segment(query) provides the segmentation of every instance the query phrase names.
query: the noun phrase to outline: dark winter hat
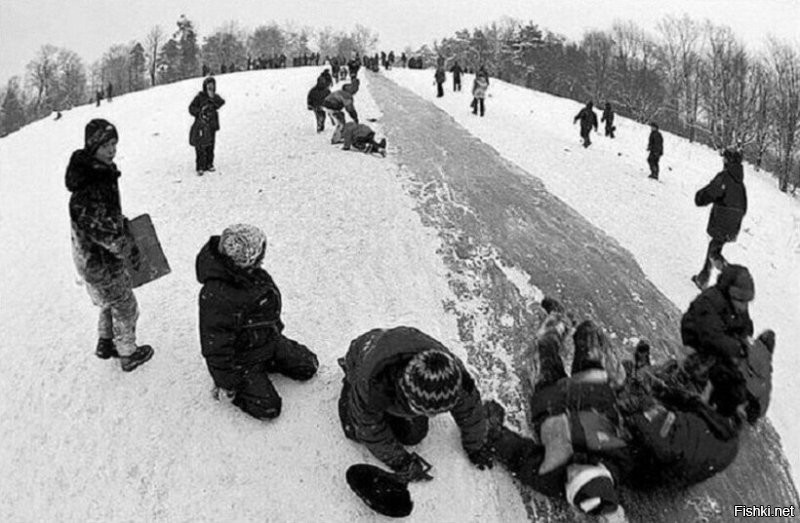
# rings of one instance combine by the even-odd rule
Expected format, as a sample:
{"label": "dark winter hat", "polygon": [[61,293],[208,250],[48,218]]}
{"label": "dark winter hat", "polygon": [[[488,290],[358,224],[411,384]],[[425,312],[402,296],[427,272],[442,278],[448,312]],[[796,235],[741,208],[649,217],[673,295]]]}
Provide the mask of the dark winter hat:
{"label": "dark winter hat", "polygon": [[[755,296],[754,281],[749,271],[746,267],[738,265],[728,265],[723,270],[723,274],[727,272],[725,280],[731,281],[728,291],[730,298],[739,301],[749,302],[753,300]],[[724,279],[721,274],[719,279]]]}
{"label": "dark winter hat", "polygon": [[613,477],[606,467],[601,464],[595,465],[572,464],[567,469],[566,497],[568,502],[584,513],[592,515],[598,515],[607,514],[616,510],[619,503],[618,495],[614,487]]}
{"label": "dark winter hat", "polygon": [[116,127],[105,119],[93,119],[85,126],[85,150],[92,156],[97,150],[100,147],[113,139],[118,139],[118,135]]}
{"label": "dark winter hat", "polygon": [[458,401],[462,380],[461,369],[454,356],[444,352],[435,350],[427,350],[417,354],[407,363],[400,382],[400,387],[407,400],[410,407],[416,413],[430,416],[451,410]]}
{"label": "dark winter hat", "polygon": [[742,161],[742,154],[740,150],[734,146],[725,148],[721,153],[725,162],[732,163],[740,164]]}
{"label": "dark winter hat", "polygon": [[202,90],[205,92],[207,90],[207,86],[211,84],[213,84],[216,88],[216,81],[214,77],[213,76],[209,76],[204,79],[202,86]]}
{"label": "dark winter hat", "polygon": [[245,268],[253,266],[259,259],[265,251],[267,244],[267,240],[263,231],[259,228],[255,226],[246,224],[235,224],[226,228],[221,235],[219,243],[219,251],[230,258],[236,266]]}

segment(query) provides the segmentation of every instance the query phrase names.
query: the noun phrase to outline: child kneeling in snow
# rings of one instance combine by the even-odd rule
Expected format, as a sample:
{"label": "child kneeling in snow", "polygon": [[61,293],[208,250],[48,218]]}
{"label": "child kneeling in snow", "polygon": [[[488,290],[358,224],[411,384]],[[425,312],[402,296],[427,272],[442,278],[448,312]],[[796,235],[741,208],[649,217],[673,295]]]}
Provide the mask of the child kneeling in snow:
{"label": "child kneeling in snow", "polygon": [[203,284],[199,297],[199,323],[202,352],[215,385],[213,396],[219,400],[228,400],[250,415],[260,419],[273,419],[281,413],[282,401],[267,374],[277,372],[295,380],[304,381],[314,376],[318,368],[318,358],[307,347],[282,335],[284,326],[280,318],[281,308],[281,295],[271,276],[261,267],[268,242],[262,230],[252,225],[236,224],[225,229],[221,236],[212,236],[196,257],[196,273],[198,281]]}
{"label": "child kneeling in snow", "polygon": [[380,142],[375,142],[375,132],[367,125],[354,122],[348,122],[343,126],[342,137],[344,143],[343,150],[351,150],[351,147],[368,154],[375,152],[380,154],[385,158],[386,140],[384,137]]}

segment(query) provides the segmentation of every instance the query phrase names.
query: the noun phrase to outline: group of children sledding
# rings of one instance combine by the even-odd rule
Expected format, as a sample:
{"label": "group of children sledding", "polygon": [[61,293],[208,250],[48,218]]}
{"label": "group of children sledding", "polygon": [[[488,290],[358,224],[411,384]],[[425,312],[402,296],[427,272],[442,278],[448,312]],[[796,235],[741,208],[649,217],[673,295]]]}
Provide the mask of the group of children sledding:
{"label": "group of children sledding", "polygon": [[[375,133],[372,128],[360,121],[354,105],[354,96],[359,90],[360,82],[357,76],[359,69],[357,63],[351,62],[349,69],[350,83],[346,83],[338,90],[330,92],[335,80],[328,69],[324,69],[317,79],[316,85],[310,89],[307,98],[307,109],[315,113],[317,133],[324,132],[326,118],[330,118],[335,127],[331,140],[331,144],[343,144],[343,150],[357,150],[368,154],[375,153],[385,156],[387,143],[385,137],[379,141],[375,141]],[[346,122],[345,112],[350,116],[351,121]]]}
{"label": "group of children sledding", "polygon": [[[431,481],[430,464],[407,448],[427,436],[430,417],[450,411],[460,429],[462,446],[468,459],[481,470],[500,462],[523,483],[546,495],[562,498],[586,514],[607,514],[620,510],[619,484],[637,488],[667,484],[687,485],[700,482],[726,468],[735,458],[744,421],[755,423],[768,409],[774,334],[768,330],[755,339],[747,305],[756,295],[752,278],[744,266],[725,264],[715,285],[702,290],[684,315],[680,327],[684,345],[692,350],[688,358],[651,365],[648,344],[641,340],[631,361],[622,361],[601,328],[589,319],[577,325],[557,300],[548,298],[541,303],[546,315],[525,356],[531,392],[529,406],[532,438],[524,437],[504,424],[505,409],[495,401],[482,401],[479,387],[464,363],[444,345],[414,327],[376,328],[355,338],[339,362],[344,374],[338,408],[344,437],[361,444],[406,481]],[[262,229],[239,223],[210,238],[196,257],[196,277],[201,284],[199,312],[201,350],[214,383],[214,398],[231,403],[257,419],[273,419],[281,414],[282,400],[268,376],[276,372],[301,381],[313,378],[319,367],[318,357],[307,347],[283,335],[281,292],[263,265],[268,241]],[[117,181],[120,175],[113,161],[118,137],[116,127],[104,120],[92,120],[85,128],[85,147],[73,154],[67,170],[74,259],[94,303],[100,307],[98,358],[118,357],[123,370],[130,371],[153,357],[152,347],[135,345],[137,306],[124,260],[136,266],[138,256],[121,211]],[[352,98],[359,84],[355,74],[341,90],[328,93],[326,70],[309,96],[309,108],[315,112],[320,132],[328,115],[337,125],[332,142],[368,152],[382,152],[387,144],[374,142],[374,133],[359,122]],[[571,374],[566,374],[563,358],[570,335],[574,346]],[[354,120],[345,125],[342,109]]]}

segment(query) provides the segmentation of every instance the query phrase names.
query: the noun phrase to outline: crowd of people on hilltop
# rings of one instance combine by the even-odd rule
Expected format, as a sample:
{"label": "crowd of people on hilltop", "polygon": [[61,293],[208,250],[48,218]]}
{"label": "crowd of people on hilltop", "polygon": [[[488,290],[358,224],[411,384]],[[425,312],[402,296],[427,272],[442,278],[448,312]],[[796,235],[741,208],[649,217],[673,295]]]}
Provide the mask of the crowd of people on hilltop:
{"label": "crowd of people on hilltop", "polygon": [[[450,412],[459,428],[466,458],[482,471],[499,462],[524,484],[545,495],[565,499],[581,513],[600,516],[620,512],[619,486],[635,489],[693,485],[728,468],[737,455],[740,435],[747,423],[754,424],[766,414],[770,398],[775,333],[767,329],[755,337],[748,306],[755,299],[755,283],[747,267],[729,263],[720,253],[724,244],[735,240],[747,208],[741,153],[731,147],[723,152],[723,171],[695,195],[696,205],[712,205],[708,228],[711,239],[703,268],[693,279],[700,291],[683,315],[679,328],[688,357],[652,364],[649,342],[640,340],[631,358],[622,358],[603,328],[590,319],[577,324],[561,302],[551,296],[542,300],[538,333],[530,342],[523,359],[530,392],[530,438],[505,425],[505,408],[496,401],[483,401],[475,375],[451,349],[419,329],[408,326],[372,329],[355,337],[338,362],[343,374],[337,410],[344,437],[363,446],[406,482],[432,480],[431,464],[409,449],[427,437],[432,416]],[[269,376],[275,372],[301,382],[314,378],[321,362],[310,348],[283,335],[282,296],[275,281],[264,268],[268,243],[265,231],[251,224],[233,224],[209,238],[196,255],[196,277],[201,286],[198,305],[201,352],[214,385],[213,396],[260,420],[274,419],[282,413],[282,399]],[[66,172],[74,263],[94,304],[99,308],[97,358],[118,360],[123,371],[132,371],[152,358],[154,348],[136,343],[138,308],[129,272],[142,261],[121,206],[115,157],[120,134],[111,122],[95,118],[85,126],[84,147],[72,153]],[[316,131],[322,133],[329,118],[334,126],[330,143],[366,153],[386,154],[386,138],[376,141],[375,131],[361,121],[355,105],[361,66],[391,68],[395,58],[392,52],[368,57],[330,58],[307,96],[307,109],[314,114]],[[220,128],[218,111],[225,105],[213,76],[207,76],[188,108],[194,118],[189,143],[195,148],[197,175],[214,171],[215,134]],[[490,75],[482,66],[474,77],[472,110],[483,117]],[[585,148],[598,124],[591,100],[576,116]],[[664,141],[653,122],[648,147],[651,175],[656,178]],[[602,117],[607,138],[615,138],[614,112],[607,102]],[[434,75],[438,96],[444,96],[445,59],[439,60]],[[457,61],[450,65],[454,92],[460,91],[463,70]],[[562,361],[571,338],[574,354],[569,375]],[[332,91],[344,69],[350,80]],[[712,266],[720,272],[715,284],[708,285]]]}

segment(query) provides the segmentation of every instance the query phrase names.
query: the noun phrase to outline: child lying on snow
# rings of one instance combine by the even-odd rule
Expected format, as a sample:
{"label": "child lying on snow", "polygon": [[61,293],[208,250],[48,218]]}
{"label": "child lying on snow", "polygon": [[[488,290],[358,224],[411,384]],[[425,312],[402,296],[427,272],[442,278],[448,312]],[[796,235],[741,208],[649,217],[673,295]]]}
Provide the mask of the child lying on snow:
{"label": "child lying on snow", "polygon": [[335,143],[344,143],[343,150],[351,150],[352,147],[359,151],[369,154],[372,153],[378,153],[385,158],[386,150],[386,139],[384,138],[379,142],[375,142],[375,133],[368,125],[349,122],[343,125],[341,140]]}

